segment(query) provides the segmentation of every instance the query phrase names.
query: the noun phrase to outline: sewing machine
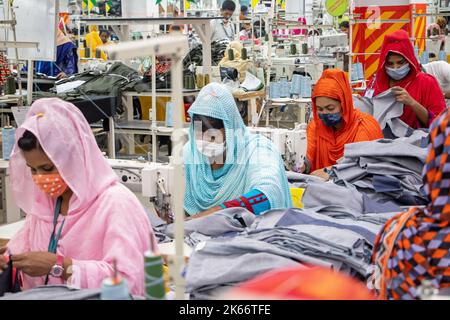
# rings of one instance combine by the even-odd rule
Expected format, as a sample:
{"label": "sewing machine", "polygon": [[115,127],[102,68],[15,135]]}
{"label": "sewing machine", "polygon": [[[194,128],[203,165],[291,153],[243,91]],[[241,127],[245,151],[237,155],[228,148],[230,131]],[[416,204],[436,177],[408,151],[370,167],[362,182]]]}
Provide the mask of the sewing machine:
{"label": "sewing machine", "polygon": [[307,145],[306,130],[300,125],[291,130],[287,129],[260,127],[249,128],[250,133],[261,134],[273,142],[279,151],[285,164],[286,169],[293,171],[295,171],[303,166],[306,155]]}
{"label": "sewing machine", "polygon": [[294,57],[274,57],[272,60],[272,64],[276,74],[275,78],[278,79],[283,76],[283,74],[287,75],[288,79],[292,79],[293,71],[301,72],[305,72],[311,76],[312,80],[312,84],[315,84],[320,78],[324,69],[324,65],[321,61],[310,56],[298,56]]}
{"label": "sewing machine", "polygon": [[128,188],[135,193],[142,193],[142,170],[150,164],[144,160],[143,161],[137,160],[110,159],[109,159],[107,159],[109,164],[119,178],[120,182]]}
{"label": "sewing machine", "polygon": [[174,200],[173,196],[176,185],[176,180],[180,183],[180,179],[175,179],[175,172],[173,164],[150,163],[142,169],[142,195],[150,200],[153,204],[158,215],[164,220],[168,222],[174,222],[174,215],[173,208]]}

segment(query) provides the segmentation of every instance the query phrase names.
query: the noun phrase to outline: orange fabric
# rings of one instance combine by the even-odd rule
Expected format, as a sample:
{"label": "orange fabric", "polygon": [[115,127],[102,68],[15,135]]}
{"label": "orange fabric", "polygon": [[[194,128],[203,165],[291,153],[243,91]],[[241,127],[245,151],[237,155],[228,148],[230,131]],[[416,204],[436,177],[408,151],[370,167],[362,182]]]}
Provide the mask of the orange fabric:
{"label": "orange fabric", "polygon": [[[311,164],[311,170],[318,170],[335,164],[337,160],[343,156],[345,144],[356,142],[375,140],[384,137],[379,124],[373,117],[354,108],[351,90],[346,73],[338,69],[326,69],[315,87],[312,98],[313,110],[313,119],[309,124],[307,128],[307,157]],[[340,101],[342,110],[342,116],[344,124],[343,128],[337,131],[328,127],[319,119],[315,102],[316,97],[326,97]]]}
{"label": "orange fabric", "polygon": [[327,269],[316,267],[312,268],[296,267],[270,271],[238,286],[229,292],[224,298],[233,299],[260,299],[283,300],[373,300],[375,298],[363,283],[356,280],[346,275]]}

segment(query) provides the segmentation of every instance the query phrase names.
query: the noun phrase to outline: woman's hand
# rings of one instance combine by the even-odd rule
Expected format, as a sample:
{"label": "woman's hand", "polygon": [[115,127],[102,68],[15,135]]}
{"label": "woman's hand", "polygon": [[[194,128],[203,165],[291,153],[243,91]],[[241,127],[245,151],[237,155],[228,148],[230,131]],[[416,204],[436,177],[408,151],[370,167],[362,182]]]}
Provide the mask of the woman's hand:
{"label": "woman's hand", "polygon": [[6,259],[4,255],[7,250],[7,247],[0,247],[0,275],[7,267]]}
{"label": "woman's hand", "polygon": [[316,176],[323,179],[323,180],[328,181],[330,179],[330,175],[325,172],[325,169],[321,169],[317,170],[311,173],[312,176]]}
{"label": "woman's hand", "polygon": [[212,214],[223,209],[221,206],[217,206],[213,207],[200,213],[190,217],[184,220],[186,221],[190,220],[194,218],[199,218],[207,216]]}
{"label": "woman's hand", "polygon": [[392,91],[394,94],[396,98],[396,101],[399,102],[404,103],[402,104],[407,105],[411,106],[418,102],[413,98],[410,95],[405,89],[401,87],[395,86],[396,87],[392,87]]}
{"label": "woman's hand", "polygon": [[429,126],[428,125],[429,119],[429,114],[427,109],[409,95],[409,94],[404,88],[398,87],[393,87],[392,89],[394,94],[396,95],[396,99],[397,101],[410,106],[412,110],[416,115],[421,124],[425,127]]}
{"label": "woman's hand", "polygon": [[28,252],[23,254],[13,255],[12,254],[11,258],[13,262],[13,266],[22,271],[26,274],[32,277],[38,277],[47,275],[50,273],[51,269],[56,263],[57,259],[57,255],[52,253],[46,252]]}

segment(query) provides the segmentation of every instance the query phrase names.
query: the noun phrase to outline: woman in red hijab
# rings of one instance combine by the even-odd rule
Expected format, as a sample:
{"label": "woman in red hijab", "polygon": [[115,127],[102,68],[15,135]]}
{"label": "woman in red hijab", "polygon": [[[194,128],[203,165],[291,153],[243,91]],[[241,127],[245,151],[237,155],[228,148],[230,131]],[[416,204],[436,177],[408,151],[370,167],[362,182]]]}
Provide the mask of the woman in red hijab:
{"label": "woman in red hijab", "polygon": [[403,115],[399,118],[413,129],[424,128],[428,128],[431,123],[446,107],[444,96],[436,79],[432,76],[421,71],[421,67],[415,56],[413,47],[406,31],[400,30],[386,36],[381,49],[380,61],[373,88],[375,96],[391,88],[396,96],[396,100],[405,105]]}
{"label": "woman in red hijab", "polygon": [[337,69],[329,69],[324,71],[322,76],[315,86],[312,98],[313,111],[314,119],[308,124],[307,131],[307,159],[304,172],[319,176],[325,179],[329,179],[324,169],[333,165],[344,155],[344,146],[349,143],[374,140],[384,138],[379,124],[373,117],[354,108],[351,90],[348,78],[344,71]]}

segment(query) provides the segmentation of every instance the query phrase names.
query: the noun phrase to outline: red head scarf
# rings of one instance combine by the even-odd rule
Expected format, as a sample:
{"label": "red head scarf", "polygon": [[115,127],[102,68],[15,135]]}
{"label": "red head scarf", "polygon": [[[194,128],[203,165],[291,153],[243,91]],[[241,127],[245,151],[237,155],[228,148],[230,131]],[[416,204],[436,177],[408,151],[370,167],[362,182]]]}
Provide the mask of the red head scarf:
{"label": "red head scarf", "polygon": [[[396,53],[402,55],[409,63],[411,67],[410,73],[403,79],[395,85],[406,89],[412,98],[414,99],[429,111],[429,122],[426,128],[446,107],[444,97],[440,88],[435,78],[421,71],[421,67],[415,56],[413,47],[410,39],[405,30],[398,30],[391,34],[386,36],[382,45],[378,69],[375,82],[374,91],[375,96],[389,89],[390,87],[390,78],[387,74],[385,68],[386,58],[390,52]],[[405,106],[403,115],[399,118],[414,129],[425,127],[418,120],[416,115],[410,106]]]}

